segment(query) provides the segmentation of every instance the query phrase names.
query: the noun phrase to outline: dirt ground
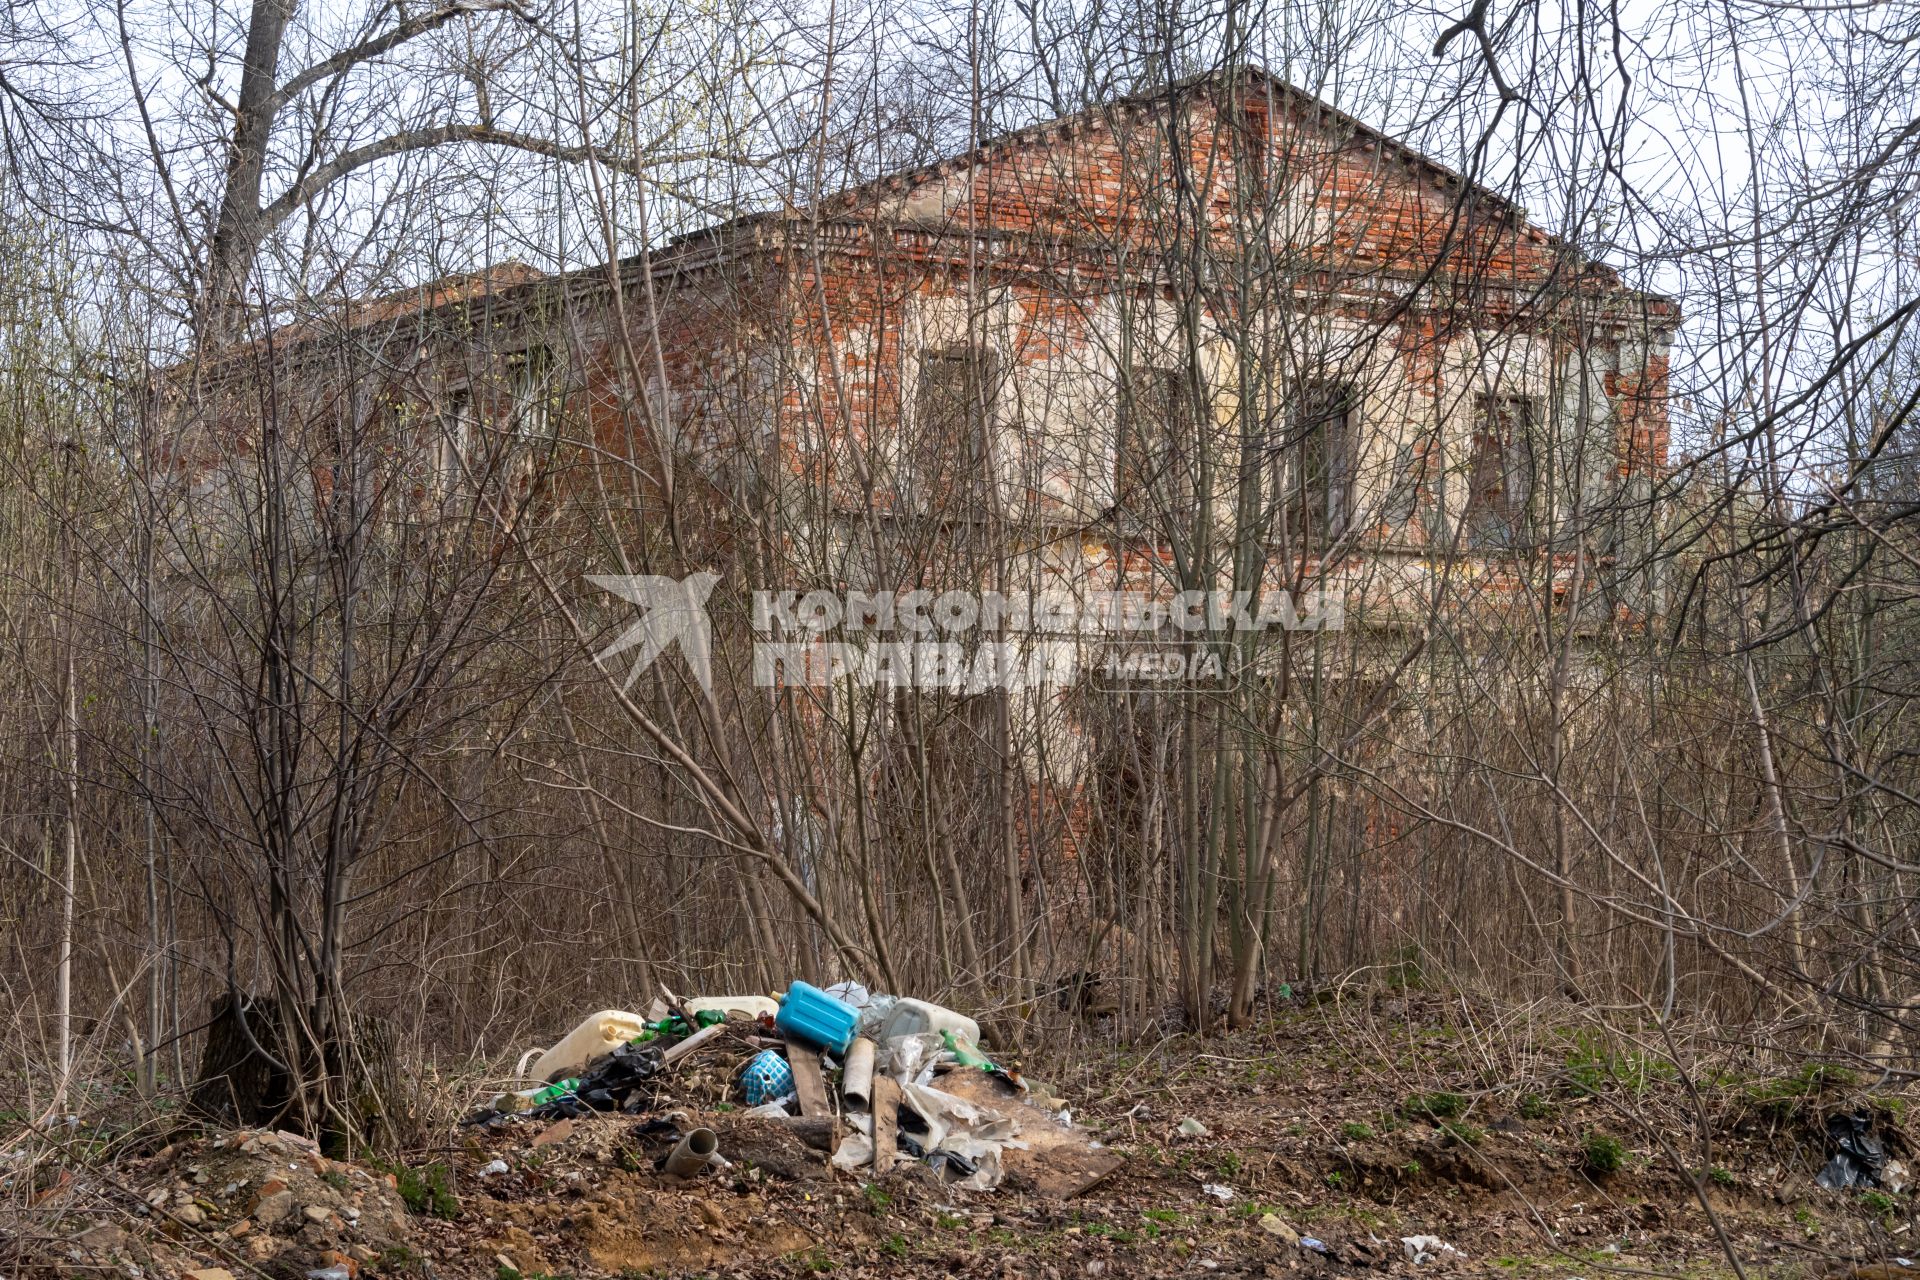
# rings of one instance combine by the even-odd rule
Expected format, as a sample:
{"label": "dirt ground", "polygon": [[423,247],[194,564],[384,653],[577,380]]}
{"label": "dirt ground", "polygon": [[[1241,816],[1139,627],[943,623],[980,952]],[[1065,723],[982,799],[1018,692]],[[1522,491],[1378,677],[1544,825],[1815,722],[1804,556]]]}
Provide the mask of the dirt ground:
{"label": "dirt ground", "polygon": [[[1068,1198],[1014,1176],[992,1192],[961,1192],[922,1165],[875,1180],[830,1170],[823,1153],[720,1102],[709,1086],[722,1072],[694,1070],[648,1114],[443,1130],[442,1141],[388,1168],[331,1161],[289,1134],[178,1134],[109,1142],[78,1134],[43,1148],[14,1140],[1,1167],[14,1243],[0,1247],[0,1277],[186,1275],[380,1277],[900,1276],[1030,1277],[1435,1275],[1773,1277],[1902,1275],[1915,1245],[1910,1190],[1824,1191],[1813,1180],[1831,1154],[1824,1125],[1831,1114],[1864,1114],[1888,1152],[1890,1185],[1913,1163],[1905,1098],[1834,1069],[1782,1069],[1700,1030],[1657,1053],[1458,996],[1385,988],[1321,1002],[1293,999],[1247,1032],[1121,1048],[1091,1042],[1055,1059],[1034,1051],[1026,1064],[1123,1163],[1111,1176]],[[653,1169],[672,1139],[659,1112],[712,1125],[729,1166],[681,1183]],[[1414,1253],[1402,1241],[1437,1236]]]}

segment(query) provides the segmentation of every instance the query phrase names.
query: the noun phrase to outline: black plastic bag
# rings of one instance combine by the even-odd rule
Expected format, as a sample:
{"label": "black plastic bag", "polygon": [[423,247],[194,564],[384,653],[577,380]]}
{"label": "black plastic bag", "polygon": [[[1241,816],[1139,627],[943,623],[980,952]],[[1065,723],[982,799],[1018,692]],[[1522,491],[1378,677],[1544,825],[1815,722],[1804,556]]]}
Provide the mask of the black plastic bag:
{"label": "black plastic bag", "polygon": [[1834,1152],[1831,1159],[1816,1177],[1816,1184],[1827,1189],[1871,1189],[1878,1186],[1887,1161],[1884,1145],[1872,1135],[1873,1119],[1869,1114],[1842,1114],[1830,1116],[1826,1125],[1828,1141]]}
{"label": "black plastic bag", "polygon": [[661,1070],[661,1050],[653,1046],[628,1043],[618,1047],[582,1076],[573,1094],[542,1105],[527,1113],[535,1119],[548,1120],[579,1117],[594,1112],[626,1111],[630,1113],[645,1109],[652,1101],[655,1092],[645,1083]]}

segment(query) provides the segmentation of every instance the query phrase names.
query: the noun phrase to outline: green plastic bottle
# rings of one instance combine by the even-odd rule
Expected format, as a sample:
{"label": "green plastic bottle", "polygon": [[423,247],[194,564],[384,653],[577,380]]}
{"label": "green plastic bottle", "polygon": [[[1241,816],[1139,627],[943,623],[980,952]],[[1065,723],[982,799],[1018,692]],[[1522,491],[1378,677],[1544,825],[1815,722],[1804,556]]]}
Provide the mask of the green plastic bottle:
{"label": "green plastic bottle", "polygon": [[566,1078],[533,1092],[530,1105],[537,1107],[575,1093],[580,1085],[580,1078]]}
{"label": "green plastic bottle", "polygon": [[959,1037],[956,1032],[950,1029],[943,1029],[941,1033],[946,1050],[952,1055],[960,1065],[996,1073],[1001,1072],[999,1066],[987,1058],[971,1043]]}
{"label": "green plastic bottle", "polygon": [[494,1098],[493,1109],[498,1112],[515,1112],[532,1109],[571,1095],[578,1089],[580,1082],[579,1078],[567,1078],[543,1087],[502,1094]]}
{"label": "green plastic bottle", "polygon": [[[638,1044],[645,1043],[664,1035],[678,1037],[690,1034],[690,1027],[676,1014],[655,1022],[646,1023],[643,1031],[627,1043]],[[706,1010],[694,1015],[695,1029],[701,1029],[724,1022],[727,1018],[723,1010]]]}

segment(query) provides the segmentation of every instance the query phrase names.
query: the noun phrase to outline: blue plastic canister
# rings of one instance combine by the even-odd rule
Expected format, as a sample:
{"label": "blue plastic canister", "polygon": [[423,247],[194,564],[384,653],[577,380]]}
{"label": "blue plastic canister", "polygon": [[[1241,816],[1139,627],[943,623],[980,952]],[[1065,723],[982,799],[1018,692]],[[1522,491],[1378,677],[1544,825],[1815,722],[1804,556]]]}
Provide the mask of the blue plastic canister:
{"label": "blue plastic canister", "polygon": [[790,984],[775,1020],[776,1027],[789,1038],[819,1046],[837,1054],[844,1054],[854,1034],[859,1015],[856,1009],[804,981],[795,981]]}

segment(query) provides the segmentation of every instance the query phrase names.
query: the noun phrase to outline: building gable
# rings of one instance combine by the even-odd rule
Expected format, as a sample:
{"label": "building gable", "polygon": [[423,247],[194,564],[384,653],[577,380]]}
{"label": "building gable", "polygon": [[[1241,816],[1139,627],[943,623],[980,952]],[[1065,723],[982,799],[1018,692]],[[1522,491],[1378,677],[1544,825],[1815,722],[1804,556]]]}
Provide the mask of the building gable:
{"label": "building gable", "polygon": [[1473,271],[1505,284],[1538,285],[1560,274],[1595,274],[1598,285],[1618,286],[1610,269],[1591,266],[1533,226],[1518,207],[1313,98],[1262,74],[1239,81],[1221,77],[1193,81],[1153,97],[1130,98],[1028,128],[949,160],[868,183],[825,203],[821,215],[951,236],[1023,237],[1083,246],[1128,246],[1147,253],[1205,225],[1210,246],[1223,254],[1257,247],[1305,268],[1428,276],[1441,261],[1455,277]]}

